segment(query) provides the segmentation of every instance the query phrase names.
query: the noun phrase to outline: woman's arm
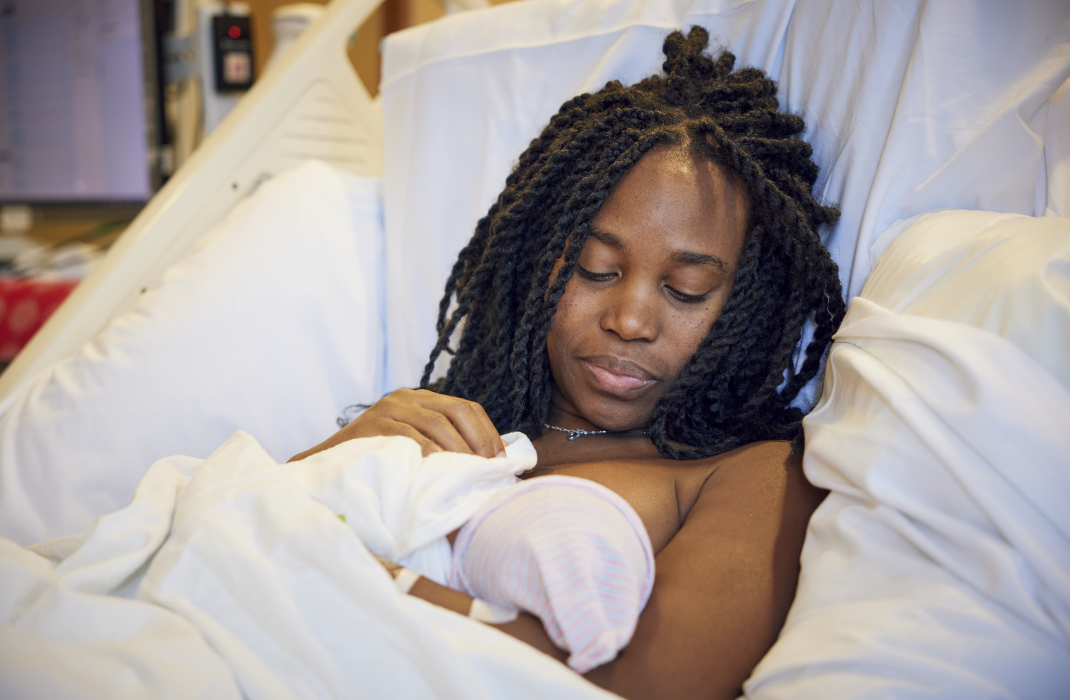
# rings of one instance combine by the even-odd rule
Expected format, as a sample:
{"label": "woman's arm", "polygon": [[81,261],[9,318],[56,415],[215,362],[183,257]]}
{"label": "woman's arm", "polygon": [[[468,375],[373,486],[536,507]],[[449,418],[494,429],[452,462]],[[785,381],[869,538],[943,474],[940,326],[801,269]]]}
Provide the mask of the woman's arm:
{"label": "woman's arm", "polygon": [[826,494],[805,481],[798,458],[792,456],[789,443],[769,442],[749,445],[728,455],[703,487],[682,528],[656,558],[656,584],[631,641],[617,659],[586,674],[591,681],[627,698],[699,697],[736,698],[743,682],[777,637],[794,596],[799,570],[799,558],[809,517]]}
{"label": "woman's arm", "polygon": [[[515,620],[504,623],[498,623],[491,625],[564,663],[568,656],[568,652],[561,650],[553,644],[539,619],[527,613],[520,613]],[[409,594],[439,606],[467,616],[471,607],[473,598],[467,594],[441,585],[421,576],[409,590]]]}
{"label": "woman's arm", "polygon": [[407,436],[419,443],[425,456],[433,452],[447,451],[478,455],[489,458],[505,456],[504,444],[481,404],[425,390],[400,389],[382,398],[350,423],[322,443],[293,457],[289,461],[294,462],[349,440],[365,437],[388,436]]}

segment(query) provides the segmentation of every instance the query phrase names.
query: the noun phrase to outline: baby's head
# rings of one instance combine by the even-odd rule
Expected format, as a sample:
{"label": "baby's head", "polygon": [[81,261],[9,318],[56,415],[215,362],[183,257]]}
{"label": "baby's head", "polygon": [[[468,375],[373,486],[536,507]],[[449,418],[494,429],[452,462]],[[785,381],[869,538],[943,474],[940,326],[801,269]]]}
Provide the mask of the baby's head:
{"label": "baby's head", "polygon": [[[779,112],[774,83],[756,68],[732,72],[734,57],[725,51],[715,61],[703,54],[709,35],[697,26],[685,37],[677,31],[666,39],[664,73],[627,88],[616,82],[566,102],[522,155],[505,188],[459,256],[440,307],[439,340],[423,380],[458,328],[462,329],[442,391],[481,403],[500,431],[519,430],[537,436],[550,413],[551,398],[600,427],[612,430],[646,427],[661,454],[679,458],[712,455],[755,440],[794,438],[803,412],[790,406],[802,387],[817,373],[822,355],[845,311],[837,268],[814,230],[835,220],[839,212],[816,201],[810,191],[818,173],[808,144],[796,138],[804,126],[800,117]],[[793,358],[808,317],[816,329],[798,371]]]}

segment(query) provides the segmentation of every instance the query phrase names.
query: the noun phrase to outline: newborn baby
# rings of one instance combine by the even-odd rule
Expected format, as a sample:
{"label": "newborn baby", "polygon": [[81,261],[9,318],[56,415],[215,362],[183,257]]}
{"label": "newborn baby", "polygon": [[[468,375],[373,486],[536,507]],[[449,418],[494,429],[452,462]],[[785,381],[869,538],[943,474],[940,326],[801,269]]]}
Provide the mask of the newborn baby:
{"label": "newborn baby", "polygon": [[540,618],[553,643],[570,653],[568,665],[581,674],[614,658],[632,637],[639,616],[651,592],[654,578],[654,559],[650,540],[638,515],[624,499],[606,487],[589,480],[566,476],[549,476],[522,481],[491,496],[460,531],[454,544],[448,585],[502,609],[526,611]]}
{"label": "newborn baby", "polygon": [[[581,674],[612,659],[630,641],[654,580],[653,548],[643,521],[627,501],[609,488],[584,478],[556,474],[520,480],[515,476],[536,467],[536,452],[527,437],[517,432],[503,437],[507,457],[491,459],[445,451],[423,456],[417,443],[404,438],[368,438],[346,442],[301,460],[301,471],[315,483],[310,494],[340,516],[393,575],[398,588],[406,593],[420,576],[475,597],[469,616],[490,623],[509,622],[519,610],[539,617],[552,642],[569,653],[568,664]],[[446,536],[456,532],[452,548]]]}

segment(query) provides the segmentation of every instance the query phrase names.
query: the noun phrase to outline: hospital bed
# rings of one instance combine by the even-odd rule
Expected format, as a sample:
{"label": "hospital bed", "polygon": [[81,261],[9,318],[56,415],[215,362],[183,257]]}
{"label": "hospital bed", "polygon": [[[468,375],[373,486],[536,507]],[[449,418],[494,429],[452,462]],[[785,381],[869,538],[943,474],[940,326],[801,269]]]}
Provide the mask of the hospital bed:
{"label": "hospital bed", "polygon": [[[780,639],[743,689],[749,697],[1055,697],[1070,684],[1070,430],[1070,227],[1070,8],[1060,2],[859,3],[840,0],[526,2],[444,18],[386,39],[380,102],[371,100],[344,57],[345,41],[376,4],[371,0],[337,0],[277,63],[142,213],[104,260],[0,379],[0,533],[22,545],[79,530],[94,517],[124,507],[150,463],[168,454],[205,458],[237,429],[252,433],[278,462],[318,442],[385,392],[416,383],[434,338],[434,312],[453,258],[501,187],[517,155],[565,99],[616,78],[631,83],[658,70],[661,40],[673,28],[699,23],[743,65],[759,66],[778,81],[782,106],[803,116],[821,173],[814,190],[844,212],[839,224],[823,234],[853,303],[830,356],[820,401],[807,421],[806,475],[832,493],[810,523],[797,599]],[[551,674],[561,694],[595,692]],[[505,692],[484,678],[479,695]]]}

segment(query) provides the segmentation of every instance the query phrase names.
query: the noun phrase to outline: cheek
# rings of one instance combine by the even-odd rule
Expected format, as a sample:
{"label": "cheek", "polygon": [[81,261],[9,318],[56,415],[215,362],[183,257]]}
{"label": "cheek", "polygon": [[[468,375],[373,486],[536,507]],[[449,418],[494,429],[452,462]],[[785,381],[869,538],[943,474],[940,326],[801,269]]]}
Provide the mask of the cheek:
{"label": "cheek", "polygon": [[550,372],[551,376],[557,385],[559,390],[568,395],[567,387],[571,386],[573,382],[572,373],[576,370],[569,358],[574,354],[576,341],[562,322],[563,318],[561,306],[552,319],[546,337],[546,349]]}
{"label": "cheek", "polygon": [[551,319],[550,326],[546,338],[547,349],[552,362],[556,356],[564,352],[571,336],[570,327],[574,325],[573,318],[574,305],[570,291],[572,286],[570,282],[561,298]]}
{"label": "cheek", "polygon": [[589,339],[591,329],[597,329],[597,319],[591,318],[589,305],[585,305],[583,295],[576,292],[574,281],[570,280],[563,295],[559,301],[546,336],[546,345],[552,372],[557,380],[566,381],[565,377],[560,375],[561,372],[568,373],[572,367],[570,361],[580,346],[585,345],[585,338]]}
{"label": "cheek", "polygon": [[574,334],[575,328],[580,322],[580,318],[583,314],[583,301],[577,291],[575,279],[571,279],[567,284],[564,292],[557,304],[556,309],[551,321],[550,335],[556,335],[559,341],[564,340]]}
{"label": "cheek", "polygon": [[555,330],[556,322],[556,316],[554,320],[551,321],[551,325],[546,337],[546,343],[547,353],[550,361],[551,371],[555,371],[555,365],[559,347]]}

